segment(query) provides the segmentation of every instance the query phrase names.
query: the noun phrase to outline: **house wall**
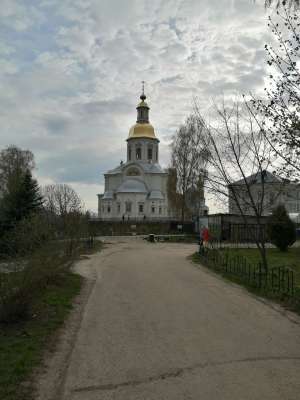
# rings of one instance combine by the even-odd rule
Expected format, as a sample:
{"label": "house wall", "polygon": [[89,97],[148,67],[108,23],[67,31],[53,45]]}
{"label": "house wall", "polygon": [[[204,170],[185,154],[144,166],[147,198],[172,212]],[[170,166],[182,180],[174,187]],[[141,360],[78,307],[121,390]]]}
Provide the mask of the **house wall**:
{"label": "house wall", "polygon": [[[263,191],[261,184],[252,185],[250,190],[253,198],[256,204],[262,204],[262,211],[261,215],[269,215],[276,206],[283,203],[288,213],[300,213],[300,186],[292,183],[279,184],[275,183],[265,183]],[[249,215],[254,215],[255,213],[253,208],[250,203],[250,197],[248,192],[245,188],[245,185],[235,185],[231,190],[229,187],[229,214],[240,214],[240,211],[234,198],[232,190],[234,190],[238,197],[241,208],[243,213]]]}

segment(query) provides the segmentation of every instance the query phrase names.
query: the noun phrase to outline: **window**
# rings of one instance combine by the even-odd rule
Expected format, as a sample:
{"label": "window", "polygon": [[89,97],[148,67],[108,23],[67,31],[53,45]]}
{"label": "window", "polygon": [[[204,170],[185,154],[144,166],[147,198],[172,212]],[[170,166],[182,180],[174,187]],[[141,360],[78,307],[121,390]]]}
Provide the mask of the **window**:
{"label": "window", "polygon": [[143,204],[139,204],[139,213],[143,213],[144,211],[144,205]]}
{"label": "window", "polygon": [[131,159],[131,147],[129,147],[128,150],[128,158],[130,162]]}
{"label": "window", "polygon": [[132,205],[131,202],[126,202],[126,213],[130,213],[132,209]]}
{"label": "window", "polygon": [[142,148],[138,147],[136,149],[136,159],[139,160],[141,159],[141,149]]}
{"label": "window", "polygon": [[148,150],[148,152],[147,156],[148,160],[152,160],[153,155],[153,151],[152,147],[149,147]]}
{"label": "window", "polygon": [[107,207],[107,212],[110,213],[111,211],[111,206],[109,204]]}
{"label": "window", "polygon": [[138,176],[140,175],[140,171],[136,168],[130,168],[127,172],[127,176]]}
{"label": "window", "polygon": [[121,207],[120,203],[117,203],[117,212],[120,213]]}
{"label": "window", "polygon": [[159,214],[162,214],[162,207],[160,205],[159,210]]}
{"label": "window", "polygon": [[152,205],[151,210],[152,213],[155,213],[155,206]]}

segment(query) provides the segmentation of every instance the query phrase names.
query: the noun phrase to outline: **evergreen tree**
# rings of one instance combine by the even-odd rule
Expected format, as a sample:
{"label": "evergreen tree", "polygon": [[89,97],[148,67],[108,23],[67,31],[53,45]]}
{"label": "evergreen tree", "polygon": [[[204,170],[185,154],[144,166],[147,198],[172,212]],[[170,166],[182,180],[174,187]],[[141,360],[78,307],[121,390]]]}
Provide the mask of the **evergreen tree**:
{"label": "evergreen tree", "polygon": [[275,245],[281,251],[287,251],[290,246],[295,242],[296,238],[296,230],[294,224],[289,217],[284,206],[279,204],[273,211],[271,216],[268,218],[267,225],[267,233],[271,243]]}
{"label": "evergreen tree", "polygon": [[31,170],[27,170],[24,177],[22,185],[23,209],[24,214],[27,215],[40,210],[42,206],[43,202],[43,198],[40,192],[39,186],[36,180],[32,178],[32,175],[30,171]]}
{"label": "evergreen tree", "polygon": [[11,176],[7,183],[6,189],[3,195],[0,206],[1,210],[1,219],[6,226],[12,225],[33,213],[41,209],[43,201],[37,181],[33,179],[30,170],[25,171],[27,172],[20,174],[18,170],[15,174]]}

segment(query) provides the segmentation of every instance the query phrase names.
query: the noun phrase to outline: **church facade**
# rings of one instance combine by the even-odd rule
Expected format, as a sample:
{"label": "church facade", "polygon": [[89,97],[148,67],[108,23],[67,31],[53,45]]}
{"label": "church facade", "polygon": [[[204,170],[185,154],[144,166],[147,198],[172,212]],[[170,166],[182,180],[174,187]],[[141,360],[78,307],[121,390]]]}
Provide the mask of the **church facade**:
{"label": "church facade", "polygon": [[169,215],[167,192],[167,185],[168,173],[162,169],[159,163],[159,140],[156,135],[153,127],[149,121],[149,107],[146,101],[146,97],[143,90],[137,109],[137,122],[130,128],[127,140],[127,159],[125,163],[121,162],[120,165],[104,174],[105,180],[105,186],[104,193],[98,195],[98,217],[102,220],[159,220],[168,219]]}

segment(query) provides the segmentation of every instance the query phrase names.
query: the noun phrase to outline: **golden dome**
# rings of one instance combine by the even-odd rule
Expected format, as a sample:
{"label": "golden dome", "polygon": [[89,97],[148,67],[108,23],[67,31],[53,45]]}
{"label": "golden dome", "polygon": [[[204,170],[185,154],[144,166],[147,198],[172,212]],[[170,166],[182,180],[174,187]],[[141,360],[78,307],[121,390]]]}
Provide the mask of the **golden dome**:
{"label": "golden dome", "polygon": [[131,127],[129,131],[129,135],[128,139],[135,138],[144,138],[157,139],[155,135],[154,129],[152,125],[149,123],[137,123]]}

